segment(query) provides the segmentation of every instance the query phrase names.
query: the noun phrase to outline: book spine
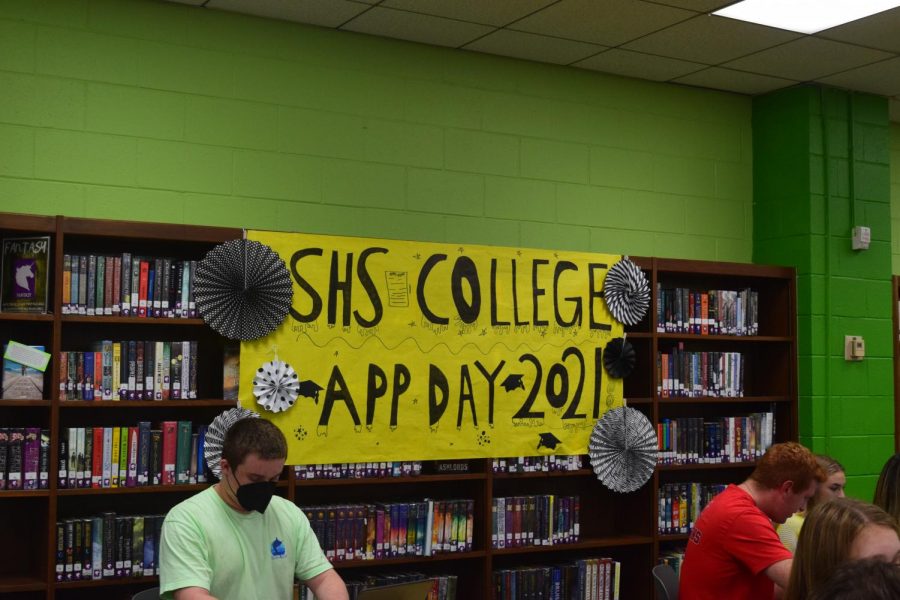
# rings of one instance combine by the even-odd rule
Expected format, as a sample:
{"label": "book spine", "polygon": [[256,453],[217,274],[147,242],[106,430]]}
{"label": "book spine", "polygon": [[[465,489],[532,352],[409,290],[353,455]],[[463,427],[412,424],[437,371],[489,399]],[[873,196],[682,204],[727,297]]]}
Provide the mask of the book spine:
{"label": "book spine", "polygon": [[94,303],[96,316],[101,316],[105,314],[105,299],[106,275],[106,262],[104,256],[96,256],[96,272],[95,295]]}
{"label": "book spine", "polygon": [[23,476],[23,489],[30,490],[38,489],[38,477],[40,462],[40,428],[29,427],[24,429],[23,452],[23,462],[22,466]]}
{"label": "book spine", "polygon": [[72,286],[71,255],[67,254],[64,254],[63,259],[63,279],[61,314],[70,314],[70,309],[71,292]]}
{"label": "book spine", "polygon": [[176,482],[176,463],[178,436],[178,423],[175,421],[164,421],[162,424],[162,468],[163,472],[162,481],[162,485],[174,485]]}
{"label": "book spine", "polygon": [[143,400],[154,400],[155,366],[155,343],[152,341],[143,341],[144,373],[144,387]]}
{"label": "book spine", "polygon": [[182,276],[181,299],[181,312],[179,316],[186,319],[189,315],[189,284],[192,273],[191,262],[186,260],[182,264]]}
{"label": "book spine", "polygon": [[190,260],[190,272],[188,294],[188,300],[189,316],[192,318],[197,318],[198,314],[195,299],[195,288],[194,281],[197,268],[197,260]]}
{"label": "book spine", "polygon": [[162,342],[161,375],[161,396],[163,401],[169,400],[171,396],[171,352],[172,342]]}
{"label": "book spine", "polygon": [[160,316],[167,318],[171,316],[169,304],[169,295],[171,283],[170,279],[171,263],[171,259],[165,258],[162,261],[162,284],[160,288]]}
{"label": "book spine", "polygon": [[150,463],[149,467],[150,475],[150,480],[152,485],[161,485],[165,483],[164,476],[165,476],[162,456],[163,446],[163,430],[151,430],[150,435]]}
{"label": "book spine", "polygon": [[165,343],[157,340],[154,344],[153,379],[153,400],[159,401],[163,400],[163,386],[164,350]]}
{"label": "book spine", "polygon": [[103,315],[111,316],[113,313],[114,296],[113,295],[115,276],[115,258],[111,256],[104,257],[105,264],[104,273],[103,310]]}
{"label": "book spine", "polygon": [[120,296],[121,312],[121,316],[132,316],[131,309],[131,254],[126,252],[121,255],[121,282],[120,286],[121,292]]}
{"label": "book spine", "polygon": [[96,298],[97,257],[94,255],[87,256],[87,285],[85,303],[87,316],[95,316]]}
{"label": "book spine", "polygon": [[138,343],[132,340],[128,342],[128,371],[127,396],[128,400],[135,400],[143,398],[143,343]]}
{"label": "book spine", "polygon": [[[83,315],[87,314],[87,300],[88,278],[88,265],[89,263],[88,256],[84,255],[78,257],[79,261],[78,282],[78,291],[77,310],[78,314]],[[73,272],[74,270],[74,262],[73,264]]]}
{"label": "book spine", "polygon": [[102,400],[113,400],[113,371],[114,367],[113,360],[113,342],[110,340],[104,340],[101,342],[102,364],[102,378],[101,382],[102,388]]}
{"label": "book spine", "polygon": [[162,258],[154,258],[154,280],[155,278],[153,289],[153,317],[159,318],[163,316],[162,311],[162,303],[161,299],[163,286],[166,272],[164,269],[164,262]]}
{"label": "book spine", "polygon": [[139,438],[139,432],[138,427],[128,427],[128,433],[127,438],[128,442],[127,459],[127,467],[125,483],[126,487],[134,487],[141,484],[138,483],[138,476]]}
{"label": "book spine", "polygon": [[147,260],[141,260],[138,273],[139,273],[138,295],[138,317],[147,317],[147,313],[148,309],[147,304],[148,284],[149,272],[150,268]]}
{"label": "book spine", "polygon": [[181,369],[181,397],[184,399],[190,399],[190,370],[191,366],[190,341],[185,341],[181,343],[181,354],[182,358]]}
{"label": "book spine", "polygon": [[151,436],[150,422],[142,421],[138,423],[138,444],[137,467],[137,486],[145,486],[150,484],[149,473],[149,468]]}
{"label": "book spine", "polygon": [[120,255],[112,258],[113,266],[112,290],[111,293],[112,314],[115,316],[121,316],[121,301],[122,259]]}
{"label": "book spine", "polygon": [[177,437],[175,461],[175,483],[180,484],[186,484],[190,483],[191,458],[192,438],[192,425],[190,421],[177,421]]}
{"label": "book spine", "polygon": [[198,341],[194,340],[189,342],[190,354],[189,388],[189,399],[198,399],[198,358],[199,348]]}

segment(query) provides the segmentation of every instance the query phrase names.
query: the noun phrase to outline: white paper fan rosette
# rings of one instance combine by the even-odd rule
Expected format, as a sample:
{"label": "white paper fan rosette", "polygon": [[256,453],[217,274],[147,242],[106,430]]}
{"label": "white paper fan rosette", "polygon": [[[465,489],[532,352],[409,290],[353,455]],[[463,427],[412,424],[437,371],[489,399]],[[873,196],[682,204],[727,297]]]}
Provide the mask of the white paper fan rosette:
{"label": "white paper fan rosette", "polygon": [[196,302],[200,315],[209,326],[229,339],[250,340],[266,336],[277,328],[284,320],[291,306],[293,292],[290,276],[284,262],[279,255],[266,245],[256,241],[241,239],[226,242],[215,247],[198,263],[195,278],[195,290]]}
{"label": "white paper fan rosette", "polygon": [[280,360],[276,359],[264,364],[258,369],[253,381],[253,393],[257,400],[257,404],[272,412],[278,413],[286,410],[295,404],[299,391],[299,381],[297,373],[292,366]]}
{"label": "white paper fan rosette", "polygon": [[253,411],[240,407],[226,410],[214,418],[207,429],[204,445],[204,458],[211,472],[217,478],[221,478],[221,467],[220,462],[225,434],[232,425],[239,420],[246,418],[256,418],[260,415]]}
{"label": "white paper fan rosette", "polygon": [[592,467],[599,480],[610,490],[623,493],[635,491],[644,485],[652,475],[657,462],[657,435],[654,427],[644,414],[627,406],[608,410],[596,424],[591,434],[588,449]]}
{"label": "white paper fan rosette", "polygon": [[626,256],[610,268],[604,280],[603,294],[607,307],[614,318],[621,323],[628,325],[635,325],[641,321],[647,312],[650,302],[650,290],[646,277],[642,270]]}

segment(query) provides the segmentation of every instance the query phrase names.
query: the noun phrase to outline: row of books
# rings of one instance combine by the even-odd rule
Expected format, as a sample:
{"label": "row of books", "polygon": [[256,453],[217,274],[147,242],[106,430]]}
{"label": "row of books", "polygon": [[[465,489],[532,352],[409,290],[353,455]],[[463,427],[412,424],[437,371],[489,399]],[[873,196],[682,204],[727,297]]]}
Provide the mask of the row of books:
{"label": "row of books", "polygon": [[762,413],[752,413],[747,416],[662,418],[657,425],[658,447],[658,462],[662,464],[713,464],[754,461],[762,456],[773,442],[775,429],[775,420],[773,411]]}
{"label": "row of books", "polygon": [[684,333],[702,335],[731,335],[742,336],[758,334],[758,292],[749,288],[738,290],[694,290],[687,288],[664,288],[658,282],[657,287],[657,331],[663,333]]}
{"label": "row of books", "polygon": [[[454,575],[427,576],[417,572],[408,573],[392,573],[368,577],[363,580],[356,580],[344,579],[350,600],[357,600],[361,591],[367,589],[410,582],[429,580],[432,582],[432,589],[423,600],[457,600],[458,577]],[[301,587],[299,598],[303,600],[316,600],[315,595],[307,587]]]}
{"label": "row of books", "polygon": [[198,261],[155,257],[142,257],[126,253],[117,256],[99,255],[63,255],[63,268],[62,313],[95,316],[127,316],[169,318],[185,318],[198,316],[194,296],[194,277]]}
{"label": "row of books", "polygon": [[576,471],[582,468],[582,455],[561,456],[550,455],[548,456],[514,457],[504,458],[493,458],[492,463],[492,472],[497,473],[518,473],[543,472]]}
{"label": "row of books", "polygon": [[49,430],[36,427],[0,427],[0,490],[24,490],[49,489],[50,434]]}
{"label": "row of books", "polygon": [[491,539],[492,548],[504,548],[576,543],[580,537],[580,500],[578,496],[558,496],[550,494],[492,498]]}
{"label": "row of books", "polygon": [[726,489],[727,484],[707,484],[695,482],[685,483],[673,483],[663,484],[658,491],[658,529],[660,534],[684,534],[689,533],[700,513],[714,497]]}
{"label": "row of books", "polygon": [[474,501],[470,499],[426,500],[422,501],[301,507],[328,559],[334,561],[383,559],[404,556],[430,556],[441,553],[472,551],[473,544]]}
{"label": "row of books", "polygon": [[203,458],[207,425],[193,426],[190,421],[162,421],[155,430],[149,421],[140,421],[137,426],[121,427],[71,427],[62,429],[59,444],[59,463],[58,484],[60,488],[108,488],[201,483],[207,481],[207,467]]}
{"label": "row of books", "polygon": [[676,397],[742,397],[744,393],[744,358],[740,352],[727,352],[709,351],[691,352],[683,350],[683,342],[668,352],[657,352],[657,393],[661,398]]}
{"label": "row of books", "polygon": [[494,600],[616,600],[620,599],[621,563],[610,558],[588,558],[561,565],[526,567],[498,570],[493,573]]}
{"label": "row of books", "polygon": [[116,342],[108,339],[96,343],[92,351],[62,351],[59,356],[59,400],[161,400],[194,399],[198,397],[197,369],[198,363],[198,341],[167,341],[135,340]]}
{"label": "row of books", "polygon": [[298,465],[293,466],[296,479],[347,479],[416,476],[420,475],[422,471],[422,461],[397,461],[393,462],[370,462]]}
{"label": "row of books", "polygon": [[120,516],[113,512],[105,512],[100,515],[86,518],[67,519],[56,523],[56,552],[55,575],[56,581],[90,580],[155,576],[159,574],[159,542],[164,515]]}

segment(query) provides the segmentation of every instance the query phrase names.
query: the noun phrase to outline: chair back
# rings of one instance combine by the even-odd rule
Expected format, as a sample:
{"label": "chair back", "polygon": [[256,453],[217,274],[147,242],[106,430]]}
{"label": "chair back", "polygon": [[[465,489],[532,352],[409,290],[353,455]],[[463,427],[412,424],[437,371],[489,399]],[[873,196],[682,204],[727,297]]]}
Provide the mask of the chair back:
{"label": "chair back", "polygon": [[148,589],[138,592],[132,596],[132,600],[159,600],[160,596],[160,588],[158,587]]}
{"label": "chair back", "polygon": [[664,564],[660,564],[655,566],[652,571],[658,598],[661,600],[678,600],[679,586],[678,576],[672,567]]}

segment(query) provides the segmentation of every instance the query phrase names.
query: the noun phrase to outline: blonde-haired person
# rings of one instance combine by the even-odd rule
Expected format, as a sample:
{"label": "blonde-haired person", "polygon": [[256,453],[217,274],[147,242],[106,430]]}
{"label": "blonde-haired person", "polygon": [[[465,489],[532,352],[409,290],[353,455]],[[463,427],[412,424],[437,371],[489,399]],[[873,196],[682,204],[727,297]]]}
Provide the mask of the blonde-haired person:
{"label": "blonde-haired person", "polygon": [[841,498],[820,504],[809,512],[799,537],[785,600],[806,600],[823,585],[838,567],[850,561],[876,557],[886,562],[894,562],[900,559],[900,538],[896,521],[882,509],[872,504],[849,498]]}
{"label": "blonde-haired person", "polygon": [[881,472],[876,485],[873,503],[883,509],[900,523],[900,454],[895,454],[886,462]]}
{"label": "blonde-haired person", "polygon": [[832,457],[820,454],[815,454],[816,461],[826,474],[827,480],[818,486],[816,494],[807,504],[806,509],[793,515],[783,524],[777,527],[777,532],[782,542],[792,553],[796,552],[797,541],[806,516],[816,505],[832,499],[845,497],[846,476],[844,467]]}

